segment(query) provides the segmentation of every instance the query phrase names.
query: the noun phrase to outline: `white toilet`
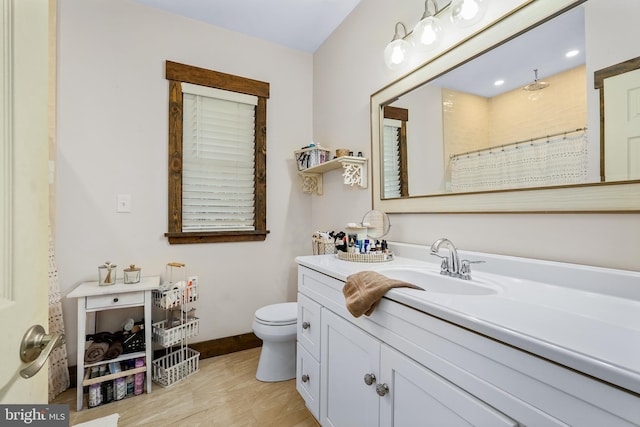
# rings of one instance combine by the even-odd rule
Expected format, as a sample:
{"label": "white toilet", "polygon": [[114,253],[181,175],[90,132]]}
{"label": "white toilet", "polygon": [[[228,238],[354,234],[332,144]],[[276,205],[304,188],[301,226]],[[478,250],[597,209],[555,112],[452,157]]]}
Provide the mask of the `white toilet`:
{"label": "white toilet", "polygon": [[292,379],[296,377],[296,344],[297,302],[268,305],[259,309],[255,313],[253,328],[255,335],[263,341],[256,377],[259,381],[274,382]]}

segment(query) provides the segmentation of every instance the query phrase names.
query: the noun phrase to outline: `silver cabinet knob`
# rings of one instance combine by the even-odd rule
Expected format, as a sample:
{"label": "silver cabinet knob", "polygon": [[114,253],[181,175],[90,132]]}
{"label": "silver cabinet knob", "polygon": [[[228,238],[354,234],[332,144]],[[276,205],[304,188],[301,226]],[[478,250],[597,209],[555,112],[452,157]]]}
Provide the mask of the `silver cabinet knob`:
{"label": "silver cabinet knob", "polygon": [[301,381],[304,383],[308,382],[309,380],[309,375],[305,374],[304,373],[301,377]]}
{"label": "silver cabinet knob", "polygon": [[387,384],[386,383],[384,384],[377,384],[376,387],[376,391],[379,396],[384,396],[389,393],[389,388]]}
{"label": "silver cabinet knob", "polygon": [[369,386],[373,385],[376,381],[376,379],[375,375],[371,373],[367,373],[364,377],[364,383]]}
{"label": "silver cabinet knob", "polygon": [[302,324],[302,328],[305,329],[309,329],[311,325],[310,324],[309,322],[303,322]]}

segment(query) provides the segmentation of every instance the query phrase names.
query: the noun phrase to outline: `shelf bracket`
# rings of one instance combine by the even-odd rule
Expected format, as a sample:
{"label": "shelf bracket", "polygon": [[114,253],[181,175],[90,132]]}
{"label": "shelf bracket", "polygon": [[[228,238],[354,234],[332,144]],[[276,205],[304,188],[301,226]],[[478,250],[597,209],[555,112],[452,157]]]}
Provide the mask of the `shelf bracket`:
{"label": "shelf bracket", "polygon": [[309,173],[301,172],[300,174],[302,178],[302,189],[304,193],[323,195],[323,177],[321,173]]}
{"label": "shelf bracket", "polygon": [[344,184],[353,186],[357,185],[362,188],[367,188],[367,175],[366,160],[356,162],[346,159],[341,162],[343,167],[343,172]]}
{"label": "shelf bracket", "polygon": [[343,156],[299,172],[302,179],[302,192],[320,195],[323,195],[323,173],[335,169],[342,168],[342,175],[344,184],[352,186],[356,185],[363,189],[368,187],[367,178],[367,160],[361,157]]}

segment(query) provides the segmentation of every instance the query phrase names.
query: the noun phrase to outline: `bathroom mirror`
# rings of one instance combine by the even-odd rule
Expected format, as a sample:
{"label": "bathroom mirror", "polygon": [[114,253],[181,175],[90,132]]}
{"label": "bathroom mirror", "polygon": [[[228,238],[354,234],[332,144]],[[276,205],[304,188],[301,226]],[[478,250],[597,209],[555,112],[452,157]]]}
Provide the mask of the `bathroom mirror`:
{"label": "bathroom mirror", "polygon": [[391,225],[388,215],[386,213],[376,210],[369,210],[363,217],[361,224],[368,227],[367,232],[367,236],[373,239],[377,240],[381,239],[388,234],[390,229]]}
{"label": "bathroom mirror", "polygon": [[[495,212],[640,211],[640,154],[631,147],[625,157],[632,163],[637,156],[636,169],[623,176],[611,167],[606,171],[602,162],[606,149],[600,142],[600,93],[594,86],[594,72],[636,56],[638,52],[628,31],[640,32],[631,17],[640,13],[640,3],[630,0],[619,0],[613,4],[604,0],[571,1],[540,0],[528,3],[397,81],[372,95],[372,150],[373,208],[389,212]],[[487,186],[474,172],[506,163],[502,155],[509,150],[517,156],[508,182],[501,176],[492,180],[507,184]],[[552,173],[544,179],[522,171],[533,155],[540,158],[563,157],[558,167],[545,165]],[[497,77],[505,81],[501,93],[492,93]],[[385,146],[385,131],[398,144],[395,149]],[[559,149],[569,152],[539,154],[541,149]],[[574,57],[564,59],[564,54],[574,48],[580,52]],[[549,57],[559,54],[552,47],[563,50],[561,62]],[[520,70],[510,71],[512,63],[525,65]]]}

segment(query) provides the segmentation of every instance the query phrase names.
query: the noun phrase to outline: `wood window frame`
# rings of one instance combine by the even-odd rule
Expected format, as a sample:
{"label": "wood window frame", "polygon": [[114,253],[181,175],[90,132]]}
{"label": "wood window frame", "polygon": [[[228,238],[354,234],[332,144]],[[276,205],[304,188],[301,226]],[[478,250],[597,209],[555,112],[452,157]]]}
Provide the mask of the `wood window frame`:
{"label": "wood window frame", "polygon": [[383,110],[383,117],[389,119],[393,119],[401,121],[400,133],[398,141],[399,145],[399,157],[400,163],[399,167],[400,171],[400,193],[401,197],[408,197],[409,193],[408,184],[407,135],[408,109],[390,106],[385,106]]}
{"label": "wood window frame", "polygon": [[[168,231],[165,235],[171,244],[214,243],[223,242],[264,241],[269,232],[266,227],[266,102],[269,97],[269,83],[259,81],[170,61],[166,61],[165,74],[169,84],[168,175]],[[255,114],[255,164],[254,187],[255,192],[254,213],[254,231],[228,231],[182,232],[182,175],[183,153],[183,105],[182,82],[252,95],[258,98]]]}

